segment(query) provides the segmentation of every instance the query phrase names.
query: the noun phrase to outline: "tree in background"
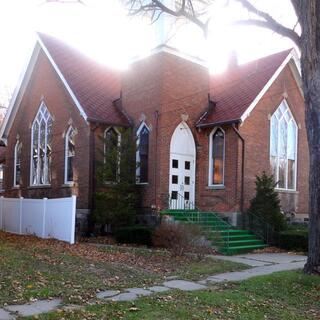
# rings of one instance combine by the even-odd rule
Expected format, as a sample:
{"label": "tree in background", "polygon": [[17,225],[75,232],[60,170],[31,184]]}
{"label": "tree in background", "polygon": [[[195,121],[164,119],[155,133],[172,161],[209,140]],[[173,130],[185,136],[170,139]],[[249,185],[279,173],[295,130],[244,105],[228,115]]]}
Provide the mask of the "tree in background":
{"label": "tree in background", "polygon": [[[320,0],[290,0],[297,17],[297,24],[302,29],[299,33],[293,28],[289,28],[283,25],[273,18],[271,13],[260,10],[253,4],[255,0],[228,0],[241,3],[254,18],[238,21],[239,24],[256,26],[269,29],[279,34],[292,40],[300,50],[301,54],[302,89],[304,94],[305,104],[306,125],[309,149],[309,154],[310,162],[309,167],[310,171],[309,180],[309,243],[308,260],[303,270],[307,273],[320,275],[320,179],[320,65]],[[151,17],[152,21],[156,21],[163,13],[179,18],[183,18],[197,25],[207,37],[210,23],[210,9],[215,0],[122,0],[126,5],[131,15],[142,14],[147,14]]]}
{"label": "tree in background", "polygon": [[274,189],[276,184],[272,175],[268,176],[264,171],[261,176],[256,176],[256,182],[255,180],[256,188],[256,194],[254,198],[250,201],[250,207],[247,214],[252,214],[257,216],[261,218],[270,225],[277,231],[283,231],[286,227],[286,223],[285,218],[281,211],[280,201],[278,193]]}
{"label": "tree in background", "polygon": [[92,216],[93,222],[104,227],[107,223],[114,229],[121,226],[125,226],[133,224],[135,220],[137,199],[137,193],[135,177],[136,169],[136,140],[133,138],[132,129],[120,129],[117,133],[112,127],[107,133],[103,140],[104,148],[102,152],[104,161],[98,164],[96,173],[97,183],[97,190],[95,193],[95,204]]}

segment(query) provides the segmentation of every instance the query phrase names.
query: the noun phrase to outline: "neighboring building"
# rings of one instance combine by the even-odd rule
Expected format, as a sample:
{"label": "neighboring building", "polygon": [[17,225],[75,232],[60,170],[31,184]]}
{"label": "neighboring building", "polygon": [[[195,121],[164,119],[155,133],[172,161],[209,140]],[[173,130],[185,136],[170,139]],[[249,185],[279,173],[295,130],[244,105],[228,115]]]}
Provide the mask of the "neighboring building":
{"label": "neighboring building", "polygon": [[121,73],[98,64],[55,38],[41,34],[23,78],[14,96],[0,133],[2,140],[6,145],[6,163],[4,179],[4,195],[10,197],[22,196],[28,198],[77,196],[78,221],[85,220],[92,207],[95,182],[95,165],[99,152],[103,147],[100,137],[119,134],[117,127],[133,127],[138,137],[137,159],[140,163],[137,173],[137,181],[142,197],[141,209],[148,211],[166,208],[169,196],[172,207],[186,206],[231,214],[244,211],[255,193],[255,176],[261,174],[263,170],[275,174],[284,211],[302,214],[308,214],[308,152],[304,116],[304,106],[297,60],[293,51],[288,50],[242,65],[231,63],[228,70],[223,74],[212,76],[202,62],[186,56],[169,47],[161,46],[149,56],[133,62],[128,70]]}

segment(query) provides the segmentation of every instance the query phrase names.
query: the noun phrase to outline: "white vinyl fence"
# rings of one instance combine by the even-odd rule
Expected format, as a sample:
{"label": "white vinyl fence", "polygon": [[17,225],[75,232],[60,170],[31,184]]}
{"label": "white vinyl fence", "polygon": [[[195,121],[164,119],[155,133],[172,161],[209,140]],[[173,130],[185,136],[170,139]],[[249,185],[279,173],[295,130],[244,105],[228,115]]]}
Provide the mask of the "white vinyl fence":
{"label": "white vinyl fence", "polygon": [[31,234],[43,238],[53,238],[71,243],[72,245],[75,241],[75,227],[76,205],[76,196],[66,198],[46,199],[48,198],[40,199],[8,198],[0,197],[0,230],[18,234]]}

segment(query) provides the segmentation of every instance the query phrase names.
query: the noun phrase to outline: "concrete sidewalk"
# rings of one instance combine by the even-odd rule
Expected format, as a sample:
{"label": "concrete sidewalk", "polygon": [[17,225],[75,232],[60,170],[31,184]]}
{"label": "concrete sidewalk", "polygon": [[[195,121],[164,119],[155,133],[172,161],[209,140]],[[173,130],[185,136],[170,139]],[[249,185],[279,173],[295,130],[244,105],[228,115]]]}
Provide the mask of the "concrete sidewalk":
{"label": "concrete sidewalk", "polygon": [[[297,255],[282,253],[267,253],[263,254],[246,254],[234,256],[210,256],[211,258],[216,259],[237,262],[246,264],[252,268],[246,270],[235,272],[231,272],[210,276],[203,280],[196,282],[177,279],[166,281],[160,285],[156,285],[146,288],[130,288],[123,290],[106,290],[97,294],[97,298],[113,301],[132,301],[144,296],[148,296],[160,292],[170,291],[176,289],[186,291],[202,290],[207,288],[212,283],[240,281],[248,279],[253,277],[272,274],[271,273],[288,270],[294,270],[303,268],[307,258],[306,256]],[[34,316],[59,309],[76,309],[83,306],[62,306],[60,298],[51,300],[43,300],[21,305],[10,305],[0,308],[0,320],[11,320],[17,317]]]}

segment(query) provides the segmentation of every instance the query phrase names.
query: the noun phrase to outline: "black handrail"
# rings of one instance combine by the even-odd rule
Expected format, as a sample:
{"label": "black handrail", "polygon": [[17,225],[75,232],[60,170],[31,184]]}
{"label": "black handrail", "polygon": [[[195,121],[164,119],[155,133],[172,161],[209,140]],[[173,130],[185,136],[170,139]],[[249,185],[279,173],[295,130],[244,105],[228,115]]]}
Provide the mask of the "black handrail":
{"label": "black handrail", "polygon": [[247,213],[243,214],[243,220],[242,220],[244,223],[243,227],[250,230],[251,231],[256,235],[266,242],[268,244],[273,245],[277,245],[278,241],[278,233],[273,226],[270,225],[267,221],[260,217],[252,213]]}

